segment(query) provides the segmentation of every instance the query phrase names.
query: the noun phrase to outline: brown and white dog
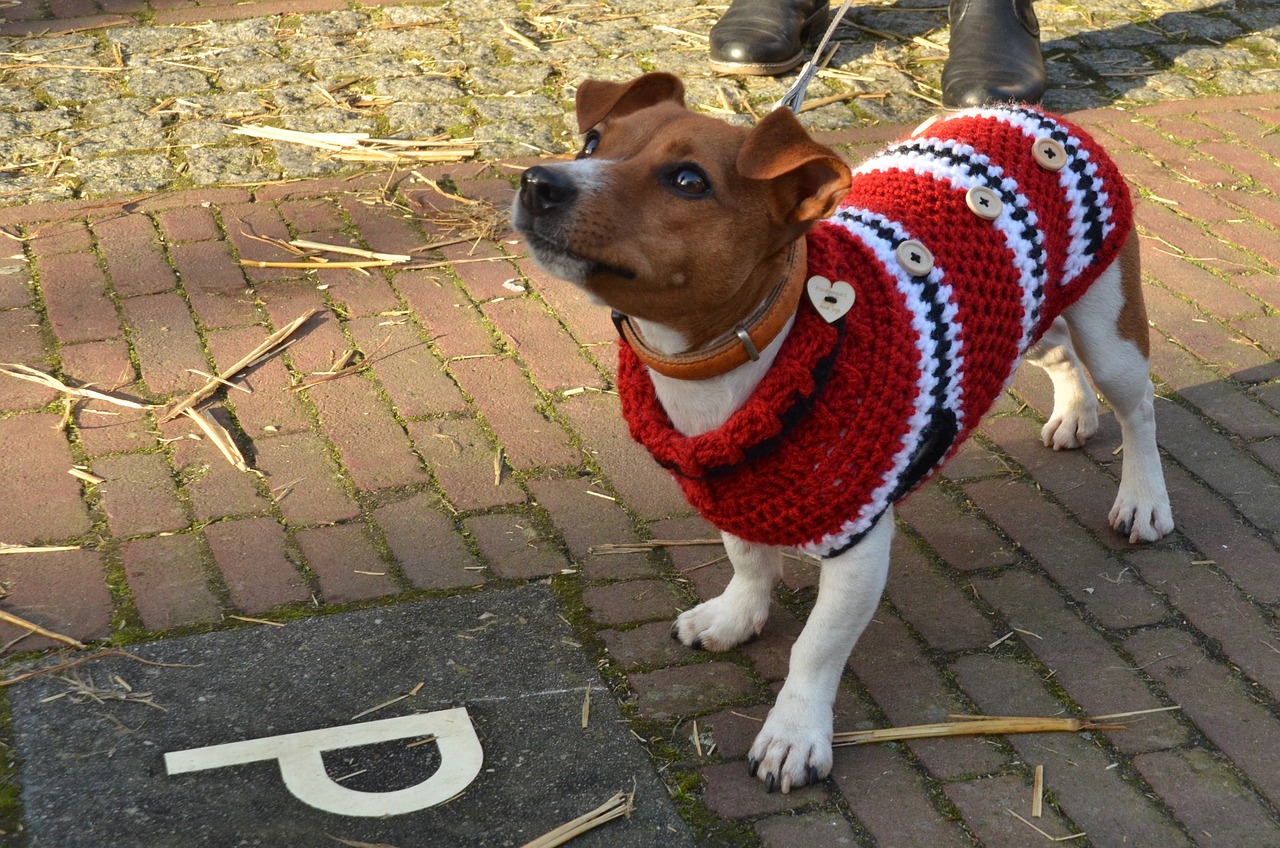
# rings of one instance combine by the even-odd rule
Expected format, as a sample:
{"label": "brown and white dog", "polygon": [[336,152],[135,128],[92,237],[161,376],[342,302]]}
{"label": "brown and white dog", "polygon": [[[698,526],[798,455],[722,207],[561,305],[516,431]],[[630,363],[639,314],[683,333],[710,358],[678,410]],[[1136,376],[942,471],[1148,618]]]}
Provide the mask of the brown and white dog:
{"label": "brown and white dog", "polygon": [[793,545],[823,558],[818,600],[792,650],[789,676],[749,753],[751,769],[770,789],[796,787],[826,777],[832,766],[832,706],[844,664],[879,601],[888,567],[894,501],[934,472],[991,407],[1024,356],[1050,373],[1055,405],[1041,438],[1054,449],[1077,448],[1097,430],[1097,402],[1084,367],[1121,422],[1123,440],[1122,480],[1109,522],[1132,542],[1155,541],[1174,528],[1156,445],[1146,323],[1128,190],[1112,164],[1086,134],[1062,120],[1023,106],[958,113],[927,125],[852,172],[831,149],[814,142],[787,110],[774,111],[748,130],[687,111],[680,82],[667,74],[649,74],[625,84],[586,81],[577,93],[577,120],[587,139],[577,160],[526,170],[512,216],[538,264],[613,309],[621,333],[619,387],[631,431],[675,476],[693,505],[720,529],[735,572],[723,594],[679,615],[672,632],[683,644],[722,652],[760,633],[781,568],[781,548]]}

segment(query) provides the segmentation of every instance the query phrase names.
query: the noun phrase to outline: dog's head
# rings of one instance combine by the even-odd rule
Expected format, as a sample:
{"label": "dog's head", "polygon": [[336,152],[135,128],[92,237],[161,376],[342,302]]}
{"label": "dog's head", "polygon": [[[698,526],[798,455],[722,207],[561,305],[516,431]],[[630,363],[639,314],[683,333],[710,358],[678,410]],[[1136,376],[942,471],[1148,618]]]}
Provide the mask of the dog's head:
{"label": "dog's head", "polygon": [[719,323],[715,315],[742,314],[743,298],[756,297],[773,282],[787,247],[815,222],[830,213],[849,187],[849,170],[834,151],[813,141],[788,109],[773,110],[752,129],[736,127],[685,109],[682,83],[670,74],[650,73],[625,84],[585,81],[577,92],[576,112],[584,143],[576,161],[535,166],[524,173],[513,213],[515,228],[525,236],[532,255],[550,273],[584,288],[593,298],[626,314],[675,327],[688,325],[688,315],[700,315],[709,326]]}

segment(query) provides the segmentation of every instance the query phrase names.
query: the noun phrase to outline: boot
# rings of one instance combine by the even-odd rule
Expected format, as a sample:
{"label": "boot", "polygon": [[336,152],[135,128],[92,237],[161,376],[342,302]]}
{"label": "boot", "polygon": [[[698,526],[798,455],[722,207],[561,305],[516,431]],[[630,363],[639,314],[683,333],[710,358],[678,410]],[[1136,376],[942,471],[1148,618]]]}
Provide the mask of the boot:
{"label": "boot", "polygon": [[942,73],[942,100],[946,108],[959,109],[1012,101],[1030,103],[1039,102],[1047,87],[1039,40],[1039,26],[1030,0],[950,0],[948,12],[951,27],[950,52]]}
{"label": "boot", "polygon": [[828,0],[733,0],[729,8],[710,32],[710,66],[716,73],[746,75],[775,75],[783,73],[800,64],[804,56],[804,45],[813,34],[820,34],[828,19]]}

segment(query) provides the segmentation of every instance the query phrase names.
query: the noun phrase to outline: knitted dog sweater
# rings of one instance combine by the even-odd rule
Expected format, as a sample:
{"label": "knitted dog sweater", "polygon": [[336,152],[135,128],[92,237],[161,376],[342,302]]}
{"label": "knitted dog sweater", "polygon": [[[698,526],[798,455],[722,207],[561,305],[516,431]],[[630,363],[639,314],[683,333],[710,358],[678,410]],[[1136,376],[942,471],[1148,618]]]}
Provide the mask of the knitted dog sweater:
{"label": "knitted dog sweater", "polygon": [[1027,106],[963,111],[926,125],[855,169],[850,191],[833,215],[813,228],[808,237],[809,273],[852,284],[857,296],[850,313],[830,324],[804,299],[778,357],[751,397],[717,430],[690,437],[677,432],[657,398],[648,371],[624,342],[620,345],[619,390],[631,433],[676,477],[690,503],[716,527],[752,542],[797,547],[825,558],[846,551],[871,529],[890,504],[927,479],[972,431],[1008,383],[1026,349],[1115,259],[1133,223],[1127,185],[1098,145],[1075,125]]}

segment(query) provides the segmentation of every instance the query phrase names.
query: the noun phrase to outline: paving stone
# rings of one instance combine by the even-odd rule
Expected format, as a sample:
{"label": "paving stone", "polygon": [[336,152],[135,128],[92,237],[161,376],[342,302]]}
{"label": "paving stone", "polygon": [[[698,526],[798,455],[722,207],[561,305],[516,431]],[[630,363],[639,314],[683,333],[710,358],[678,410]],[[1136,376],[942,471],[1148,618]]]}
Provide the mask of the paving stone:
{"label": "paving stone", "polygon": [[992,623],[972,604],[968,581],[955,583],[927,561],[916,546],[901,534],[896,534],[893,542],[886,594],[931,647],[944,651],[971,649],[989,644],[993,638]]}
{"label": "paving stone", "polygon": [[1203,750],[1190,749],[1181,751],[1156,752],[1136,758],[1134,763],[1145,779],[1168,803],[1190,833],[1207,835],[1223,844],[1244,845],[1261,845],[1280,841],[1280,827],[1255,795],[1242,785],[1235,773],[1225,763]]}
{"label": "paving stone", "polygon": [[447,589],[478,586],[484,582],[484,573],[475,558],[467,549],[461,536],[444,513],[435,495],[420,494],[372,511],[374,520],[383,532],[387,544],[405,576],[418,589]]}
{"label": "paving stone", "polygon": [[598,634],[612,657],[622,667],[632,667],[670,665],[690,660],[690,650],[671,637],[671,623],[663,621],[644,624],[629,630],[603,630]]}
{"label": "paving stone", "polygon": [[961,511],[936,485],[926,487],[914,493],[896,508],[897,514],[923,536],[933,549],[952,567],[967,570],[1008,565],[1016,561],[1016,556],[1006,542],[1002,539],[974,514]]}
{"label": "paving stone", "polygon": [[275,519],[264,517],[220,522],[208,525],[204,532],[215,561],[236,608],[250,615],[262,614],[279,605],[309,600],[310,594],[302,575],[292,560],[287,549],[284,529]]}
{"label": "paving stone", "polygon": [[8,544],[32,544],[38,542],[60,542],[78,538],[90,530],[91,518],[81,496],[81,484],[65,472],[74,462],[63,432],[59,431],[60,415],[33,414],[0,419],[0,444],[23,446],[21,451],[12,450],[0,452],[0,499],[7,505],[0,513],[0,539]]}
{"label": "paving stone", "polygon": [[62,342],[84,341],[119,336],[121,331],[115,307],[107,295],[105,277],[100,269],[97,257],[90,253],[71,253],[38,258],[35,267],[54,332]]}
{"label": "paving stone", "polygon": [[[4,610],[53,631],[81,641],[110,637],[112,598],[107,588],[104,562],[102,554],[81,549],[54,553],[36,553],[4,558],[9,562],[0,563],[0,583],[6,590]],[[62,647],[62,643],[48,637],[32,634],[13,644],[11,649],[22,650]],[[6,622],[0,625],[0,636],[6,644],[23,634],[24,629]]]}
{"label": "paving stone", "polygon": [[295,537],[305,557],[307,564],[316,575],[325,601],[332,604],[340,604],[396,593],[398,587],[388,565],[379,556],[363,526],[359,523],[300,530]]}
{"label": "paving stone", "polygon": [[121,555],[127,581],[144,626],[151,630],[166,630],[193,624],[218,620],[221,613],[218,602],[210,590],[202,562],[204,555],[197,535],[181,534],[125,541],[121,546]]}
{"label": "paving stone", "polygon": [[397,412],[405,418],[465,412],[467,406],[458,388],[446,374],[442,363],[434,356],[413,320],[398,314],[391,316],[376,315],[351,321],[347,330],[368,359],[373,361],[371,368],[390,398]]}
{"label": "paving stone", "polygon": [[526,380],[515,362],[506,358],[483,358],[451,362],[448,368],[461,387],[472,399],[505,448],[508,459],[516,468],[577,466],[581,455],[569,442],[568,433],[540,410],[542,402],[533,386]]}
{"label": "paving stone", "polygon": [[631,520],[617,504],[606,497],[592,495],[591,479],[582,477],[530,481],[528,486],[537,503],[547,510],[567,544],[575,563],[589,580],[634,578],[654,575],[655,567],[649,556],[643,553],[607,554],[590,552],[594,545],[625,544],[639,541]]}
{"label": "paving stone", "polygon": [[131,298],[123,304],[123,311],[132,333],[131,338],[133,347],[141,366],[143,380],[152,391],[160,395],[184,394],[199,388],[207,379],[193,372],[206,372],[209,366],[204,354],[203,347],[185,300],[174,292]]}
{"label": "paving stone", "polygon": [[558,574],[570,565],[551,540],[542,535],[531,517],[519,514],[492,513],[472,517],[464,522],[467,529],[473,536],[492,573],[498,577],[514,579],[528,579]]}
{"label": "paving stone", "polygon": [[785,794],[780,792],[766,793],[760,781],[749,774],[747,768],[740,761],[709,766],[701,769],[701,774],[707,782],[701,799],[714,814],[725,819],[736,819],[777,813],[803,807],[820,801],[825,794],[822,785],[812,785],[795,789]]}
{"label": "paving stone", "polygon": [[[408,429],[417,451],[424,458],[452,504],[460,511],[523,503],[527,498],[505,467],[505,461],[498,464],[498,450],[475,421],[467,418],[409,422]],[[495,474],[496,466],[503,469],[500,477]]]}
{"label": "paving stone", "polygon": [[388,415],[385,402],[371,381],[356,375],[351,377],[317,385],[306,392],[319,413],[321,429],[338,449],[345,471],[358,488],[367,490],[426,482],[426,474],[412,451],[408,436],[398,423]]}
{"label": "paving stone", "polygon": [[804,845],[813,848],[840,848],[859,844],[849,821],[834,813],[812,812],[794,816],[782,815],[767,818],[756,823],[755,829],[763,844],[769,848],[787,848],[791,846]]}
{"label": "paving stone", "polygon": [[584,589],[583,599],[594,620],[599,623],[613,625],[624,624],[658,618],[673,620],[683,607],[682,600],[673,585],[663,580],[650,579],[626,581]]}
{"label": "paving stone", "polygon": [[191,522],[178,497],[178,492],[167,457],[159,452],[101,457],[93,463],[94,472],[106,480],[98,486],[112,533],[119,537],[126,537],[178,531],[187,527]]}
{"label": "paving stone", "polygon": [[[636,698],[636,705],[643,717],[657,721],[666,721],[677,717],[703,713],[722,708],[728,702],[740,700],[754,692],[754,685],[749,675],[739,667],[727,662],[715,661],[628,675],[628,682]],[[740,762],[734,766],[742,769]]]}
{"label": "paving stone", "polygon": [[[1012,775],[949,783],[945,788],[948,799],[959,808],[966,822],[979,838],[984,848],[1026,848],[1028,837],[1028,826],[1010,815],[1011,811],[1033,822],[1034,826],[1054,837],[1065,837],[1081,832],[1048,805],[1044,806],[1041,819],[1032,819],[1029,800],[1032,796],[1032,782],[1028,779]],[[1053,764],[1046,766],[1046,781],[1052,780]]]}
{"label": "paving stone", "polygon": [[257,466],[267,475],[267,482],[282,514],[291,524],[302,525],[330,523],[355,517],[361,512],[354,498],[342,481],[340,470],[333,460],[327,443],[316,434],[305,432],[280,436],[258,442]]}
{"label": "paving stone", "polygon": [[[0,313],[0,351],[8,362],[20,363],[46,371],[50,370],[48,365],[41,366],[47,355],[41,332],[39,316],[35,311],[27,309],[16,309]],[[11,411],[16,411],[41,408],[54,400],[58,392],[35,383],[10,379],[0,384],[0,408]]]}

